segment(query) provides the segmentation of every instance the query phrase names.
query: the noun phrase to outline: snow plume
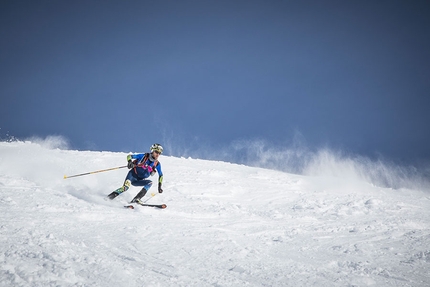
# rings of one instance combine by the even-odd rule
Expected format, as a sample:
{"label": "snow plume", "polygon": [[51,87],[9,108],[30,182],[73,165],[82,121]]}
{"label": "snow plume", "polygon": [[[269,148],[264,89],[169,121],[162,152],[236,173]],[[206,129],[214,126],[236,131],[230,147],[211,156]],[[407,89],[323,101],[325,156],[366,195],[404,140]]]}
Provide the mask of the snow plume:
{"label": "snow plume", "polygon": [[3,142],[29,142],[37,144],[44,148],[49,149],[55,149],[68,150],[70,147],[69,141],[66,137],[59,135],[50,135],[44,138],[43,138],[36,136],[24,139],[20,139],[14,136],[7,134],[6,133],[6,137],[0,137],[0,141]]}
{"label": "snow plume", "polygon": [[45,148],[50,149],[60,149],[65,150],[69,149],[69,143],[68,139],[62,136],[58,135],[50,135],[45,138],[44,139],[39,137],[32,137],[28,139],[29,141],[40,145]]}
{"label": "snow plume", "polygon": [[364,181],[380,187],[387,187],[396,189],[405,188],[424,190],[430,190],[430,166],[419,167],[399,165],[380,156],[376,160],[365,156],[356,155],[327,147],[323,147],[316,149],[309,148],[303,136],[298,131],[289,143],[282,146],[276,146],[264,140],[239,140],[232,142],[229,146],[218,147],[206,142],[199,138],[190,138],[186,141],[174,136],[164,137],[163,145],[168,154],[187,158],[188,157],[237,163],[255,167],[261,167],[296,174],[311,176],[318,176],[347,179],[352,184]]}
{"label": "snow plume", "polygon": [[7,131],[5,132],[0,126],[0,141],[3,142],[15,142],[19,140],[15,137],[16,136],[10,135],[9,131]]}
{"label": "snow plume", "polygon": [[356,155],[349,155],[339,151],[335,151],[329,148],[324,148],[314,151],[301,144],[294,142],[291,147],[281,148],[272,147],[266,142],[262,140],[255,140],[253,141],[237,141],[232,144],[232,148],[238,156],[241,163],[248,165],[279,170],[291,173],[313,176],[333,177],[347,179],[353,182],[364,181],[371,183],[377,186],[395,188],[409,188],[414,189],[429,190],[430,186],[430,182],[425,175],[425,170],[420,170],[412,166],[400,166],[386,160],[381,159],[373,160],[367,157]]}
{"label": "snow plume", "polygon": [[430,186],[428,180],[425,179],[425,175],[413,166],[400,166],[386,160],[381,159],[373,160],[363,156],[350,156],[327,149],[322,149],[315,153],[304,169],[302,174],[317,176],[323,176],[342,177],[353,180],[363,180],[378,186],[395,188],[428,189]]}

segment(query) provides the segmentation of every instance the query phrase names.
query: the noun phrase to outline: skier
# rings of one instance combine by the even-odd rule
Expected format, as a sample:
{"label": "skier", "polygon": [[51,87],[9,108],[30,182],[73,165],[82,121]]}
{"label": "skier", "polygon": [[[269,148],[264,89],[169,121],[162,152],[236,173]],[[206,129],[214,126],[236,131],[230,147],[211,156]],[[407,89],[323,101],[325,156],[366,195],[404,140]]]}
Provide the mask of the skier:
{"label": "skier", "polygon": [[139,154],[133,154],[127,156],[128,165],[127,166],[130,170],[127,175],[125,180],[123,186],[117,189],[108,195],[108,198],[112,200],[122,193],[126,191],[130,188],[130,185],[137,186],[144,186],[141,190],[133,199],[130,203],[141,203],[140,200],[147,192],[152,185],[152,181],[147,179],[149,176],[153,176],[157,171],[159,175],[158,182],[158,192],[161,193],[163,192],[162,186],[163,174],[161,168],[160,162],[158,162],[158,156],[163,152],[163,148],[160,144],[156,143],[150,147],[151,153]]}

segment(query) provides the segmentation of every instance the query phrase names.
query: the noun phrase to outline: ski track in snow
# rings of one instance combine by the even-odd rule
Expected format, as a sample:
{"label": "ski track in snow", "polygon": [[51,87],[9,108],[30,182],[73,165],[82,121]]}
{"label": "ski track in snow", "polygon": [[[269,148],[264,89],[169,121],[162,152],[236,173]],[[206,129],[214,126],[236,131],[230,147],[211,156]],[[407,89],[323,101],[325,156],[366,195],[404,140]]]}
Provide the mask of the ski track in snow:
{"label": "ski track in snow", "polygon": [[[346,182],[338,178],[308,177],[220,162],[162,156],[161,161],[164,174],[164,193],[155,195],[148,203],[166,203],[168,207],[164,210],[138,206],[133,210],[123,209],[124,205],[138,192],[139,188],[134,187],[113,201],[105,201],[104,197],[122,184],[127,171],[124,169],[63,180],[63,176],[124,165],[126,153],[72,151],[47,149],[38,144],[27,142],[1,143],[0,145],[0,207],[2,218],[0,225],[0,286],[430,286],[430,195],[428,191],[398,190],[376,187],[364,182]],[[149,193],[157,191],[153,186]]]}

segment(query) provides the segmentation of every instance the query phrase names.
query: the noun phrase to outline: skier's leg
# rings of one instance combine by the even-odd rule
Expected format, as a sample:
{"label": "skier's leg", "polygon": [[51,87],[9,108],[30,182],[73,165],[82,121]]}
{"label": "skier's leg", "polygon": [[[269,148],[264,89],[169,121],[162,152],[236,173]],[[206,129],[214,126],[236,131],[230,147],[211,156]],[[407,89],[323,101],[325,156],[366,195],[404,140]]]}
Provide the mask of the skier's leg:
{"label": "skier's leg", "polygon": [[120,194],[128,190],[133,181],[137,180],[132,176],[131,171],[129,171],[125,180],[123,186],[122,186],[114,191],[110,194],[109,193],[108,198],[112,200],[113,199],[117,197]]}
{"label": "skier's leg", "polygon": [[145,196],[147,192],[152,185],[152,181],[148,180],[140,180],[142,181],[134,182],[133,185],[136,186],[143,186],[143,187],[139,193],[135,196],[131,202],[132,203],[140,201],[141,198]]}

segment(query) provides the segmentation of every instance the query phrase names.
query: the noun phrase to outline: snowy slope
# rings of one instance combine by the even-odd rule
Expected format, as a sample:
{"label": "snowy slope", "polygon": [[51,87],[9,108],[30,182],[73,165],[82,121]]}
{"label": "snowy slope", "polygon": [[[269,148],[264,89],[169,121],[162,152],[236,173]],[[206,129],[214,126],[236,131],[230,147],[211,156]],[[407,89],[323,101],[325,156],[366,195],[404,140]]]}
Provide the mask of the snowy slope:
{"label": "snowy slope", "polygon": [[376,187],[364,182],[343,181],[339,178],[302,176],[220,162],[160,156],[165,178],[164,193],[152,197],[148,203],[166,203],[168,208],[163,210],[144,207],[128,210],[121,207],[138,192],[139,188],[133,188],[112,202],[106,201],[102,198],[122,184],[127,171],[123,169],[63,180],[64,176],[124,165],[126,153],[71,151],[47,148],[39,144],[27,142],[1,142],[0,147],[0,210],[2,218],[0,225],[0,286],[430,286],[430,196],[426,191],[396,190]]}

